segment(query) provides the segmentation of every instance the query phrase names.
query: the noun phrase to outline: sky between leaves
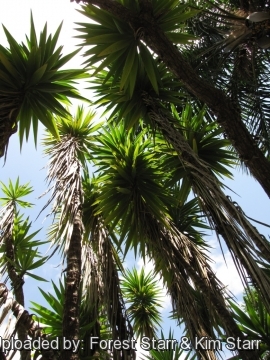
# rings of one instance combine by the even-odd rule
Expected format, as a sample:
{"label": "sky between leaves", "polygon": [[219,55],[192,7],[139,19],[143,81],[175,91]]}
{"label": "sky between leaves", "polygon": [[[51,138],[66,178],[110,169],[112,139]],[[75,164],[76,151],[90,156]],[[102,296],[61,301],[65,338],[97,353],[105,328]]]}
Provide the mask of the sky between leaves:
{"label": "sky between leaves", "polygon": [[[86,21],[75,9],[79,7],[75,2],[71,3],[67,0],[48,0],[44,1],[30,0],[11,0],[7,1],[1,0],[0,24],[4,24],[17,41],[22,41],[29,32],[30,16],[30,9],[32,9],[35,24],[38,34],[47,20],[49,33],[55,31],[63,19],[64,23],[59,40],[59,45],[64,45],[64,54],[73,51],[78,41],[73,38],[76,34],[74,30],[74,22]],[[48,213],[45,212],[34,222],[37,215],[45,203],[46,199],[36,199],[47,189],[44,181],[46,174],[46,169],[42,169],[46,163],[40,145],[36,150],[31,137],[28,144],[24,144],[21,154],[20,152],[18,135],[14,134],[11,139],[9,146],[7,160],[4,166],[4,160],[0,158],[0,180],[7,184],[8,179],[15,180],[19,175],[21,184],[31,181],[34,191],[27,200],[37,205],[26,213],[34,223],[33,231],[49,224],[49,220],[43,220]],[[226,194],[231,196],[240,205],[247,215],[263,222],[269,223],[270,208],[268,199],[256,181],[239,171],[234,171],[235,181],[226,181],[227,186],[234,190],[236,194],[228,190]],[[221,281],[240,299],[243,289],[241,282],[234,268],[233,262],[225,249],[227,266],[225,265],[214,234],[209,234],[208,239],[213,247],[214,260],[213,267]],[[42,301],[37,285],[46,291],[53,291],[50,283],[39,283],[27,277],[25,287],[26,307],[30,305],[29,301],[33,300],[37,302]],[[46,266],[39,271],[39,275],[48,279],[51,277],[57,284],[62,268],[60,259],[54,256]],[[169,333],[169,327],[175,324],[168,320],[170,308],[169,299],[164,291],[163,302],[163,331],[165,335]],[[130,253],[126,260],[126,264],[129,268],[135,265],[139,268],[144,267],[142,259],[134,259]],[[76,68],[81,67],[82,59],[79,55],[67,64],[69,68]],[[5,46],[7,45],[2,27],[0,30],[0,43]],[[256,225],[260,232],[267,236],[267,229]],[[46,231],[42,230],[37,237],[43,240],[46,235]],[[85,91],[81,86],[82,96],[89,97],[89,91]],[[179,339],[181,332],[175,329],[175,339]],[[151,269],[151,264],[146,264],[146,270]],[[42,136],[42,128],[40,128],[39,140]]]}

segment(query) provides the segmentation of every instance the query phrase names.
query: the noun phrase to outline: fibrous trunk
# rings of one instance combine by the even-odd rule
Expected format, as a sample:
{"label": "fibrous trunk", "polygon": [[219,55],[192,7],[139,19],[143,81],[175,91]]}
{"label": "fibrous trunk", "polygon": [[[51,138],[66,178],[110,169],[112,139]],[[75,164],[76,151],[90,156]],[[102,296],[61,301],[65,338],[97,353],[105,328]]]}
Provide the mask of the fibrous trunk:
{"label": "fibrous trunk", "polygon": [[[84,278],[85,286],[89,288],[89,300],[93,304],[99,304],[99,306],[104,308],[107,314],[112,334],[113,340],[128,341],[133,337],[133,332],[132,327],[126,314],[126,310],[122,294],[116,261],[113,252],[115,251],[111,242],[108,231],[104,225],[101,217],[98,217],[93,228],[89,241],[88,250],[89,254],[85,260],[84,268],[87,266],[86,262],[92,266],[87,271],[91,276]],[[120,350],[112,349],[112,355],[114,360],[134,360],[136,356],[134,349],[124,350],[126,349]],[[96,309],[96,318],[98,314],[98,309]],[[93,350],[98,351],[98,349]]]}
{"label": "fibrous trunk", "polygon": [[[72,235],[71,236],[69,246],[67,253],[66,283],[65,286],[65,297],[63,319],[63,338],[64,338],[70,341],[74,341],[78,342],[80,340],[79,335],[79,323],[80,301],[81,262],[82,236],[83,229],[80,206],[74,219]],[[61,360],[79,360],[79,354],[74,352],[73,349],[67,350],[63,349],[61,353]]]}
{"label": "fibrous trunk", "polygon": [[[245,338],[234,320],[231,312],[228,308],[224,296],[224,287],[215,276],[204,255],[188,237],[178,231],[173,223],[168,224],[170,230],[166,229],[164,226],[157,222],[155,227],[157,234],[153,237],[152,231],[148,228],[147,224],[153,222],[153,218],[145,220],[145,229],[148,239],[149,252],[155,261],[159,265],[157,269],[161,271],[165,279],[171,278],[167,285],[172,298],[174,309],[179,317],[184,319],[192,344],[195,342],[195,336],[200,337],[205,336],[209,339],[215,338],[213,326],[222,326],[228,336],[232,336],[244,340]],[[256,351],[252,351],[239,350],[242,360],[259,360],[259,356]],[[202,359],[215,359],[215,351],[201,348],[197,349],[197,352]]]}
{"label": "fibrous trunk", "polygon": [[[224,194],[221,189],[218,181],[206,163],[202,161],[189,145],[185,138],[177,128],[177,122],[161,107],[157,104],[155,100],[146,94],[144,94],[144,101],[148,108],[148,113],[152,120],[158,127],[162,133],[166,141],[173,147],[177,154],[180,161],[187,170],[187,173],[192,184],[193,190],[198,197],[203,210],[207,216],[210,223],[213,224],[216,231],[222,235],[227,245],[233,256],[242,265],[238,268],[244,282],[246,278],[245,270],[250,277],[253,283],[261,294],[266,307],[270,312],[270,283],[269,279],[265,273],[258,265],[257,261],[269,260],[270,254],[270,246],[266,239],[262,237],[243,215],[242,213],[237,211],[233,204]],[[258,249],[253,245],[254,241],[259,245]],[[259,249],[265,249],[261,252]]]}

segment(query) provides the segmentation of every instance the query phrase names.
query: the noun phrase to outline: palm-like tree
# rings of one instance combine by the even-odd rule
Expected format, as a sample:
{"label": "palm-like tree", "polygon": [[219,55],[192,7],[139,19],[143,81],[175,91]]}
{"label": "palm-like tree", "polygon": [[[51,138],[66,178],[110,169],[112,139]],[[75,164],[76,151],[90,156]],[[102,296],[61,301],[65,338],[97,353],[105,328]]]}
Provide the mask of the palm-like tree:
{"label": "palm-like tree", "polygon": [[[87,161],[91,156],[90,149],[95,149],[95,138],[93,134],[101,126],[93,124],[94,113],[84,113],[83,108],[78,108],[77,114],[73,117],[62,118],[58,117],[54,118],[58,128],[60,141],[49,132],[44,141],[46,153],[50,156],[48,178],[49,184],[54,182],[52,194],[45,207],[54,201],[52,212],[56,214],[56,220],[50,232],[50,239],[61,248],[66,259],[67,264],[63,313],[62,336],[70,339],[79,340],[79,323],[80,285],[83,290],[83,295],[89,305],[87,314],[89,323],[94,324],[85,340],[85,346],[89,355],[97,355],[99,348],[88,349],[89,335],[100,337],[100,326],[99,321],[101,308],[106,311],[113,339],[127,340],[132,337],[133,332],[128,319],[125,314],[125,308],[120,288],[120,282],[118,272],[121,264],[113,247],[111,236],[95,206],[97,189],[89,178]],[[134,357],[134,351],[123,351],[123,355],[113,349],[115,359],[127,359],[130,354]],[[66,359],[68,355],[72,359],[78,358],[78,354],[63,351],[62,356]]]}
{"label": "palm-like tree", "polygon": [[56,47],[61,28],[61,24],[53,35],[47,35],[47,25],[45,25],[38,40],[36,33],[31,13],[31,23],[30,36],[26,37],[27,43],[18,44],[5,27],[4,30],[9,44],[9,48],[0,47],[0,127],[1,131],[0,142],[0,157],[6,153],[9,139],[12,134],[19,128],[20,141],[21,145],[24,137],[28,139],[31,128],[33,130],[35,143],[37,139],[38,120],[53,133],[57,136],[57,129],[52,116],[53,113],[62,116],[68,114],[61,103],[69,103],[68,97],[82,99],[74,86],[74,80],[84,77],[84,69],[64,70],[60,70],[74,55],[78,53],[78,50],[65,56],[62,55],[62,46]]}
{"label": "palm-like tree", "polygon": [[[161,148],[162,139],[155,144],[148,137],[146,129],[142,129],[136,134],[135,130],[126,131],[122,123],[116,128],[111,126],[97,138],[101,145],[95,149],[95,160],[101,170],[100,181],[102,185],[98,199],[99,210],[103,215],[105,224],[110,224],[111,229],[116,228],[120,233],[119,244],[125,244],[125,253],[132,248],[139,252],[144,258],[146,254],[155,262],[155,270],[160,273],[172,298],[173,306],[178,318],[184,319],[190,337],[193,342],[196,335],[214,337],[215,331],[220,332],[219,326],[223,327],[228,334],[234,333],[236,337],[242,336],[227,307],[222,286],[215,276],[202,249],[203,241],[194,242],[199,238],[181,233],[181,218],[176,218],[181,214],[181,202],[187,200],[184,193],[184,200],[173,196],[177,192],[170,190],[171,168],[165,163],[171,161],[164,152],[155,152],[155,147]],[[202,358],[215,358],[214,352],[206,351],[197,350]],[[252,356],[247,353],[241,355],[245,358]],[[172,211],[176,208],[180,211]]]}
{"label": "palm-like tree", "polygon": [[[200,77],[185,59],[181,52],[182,47],[178,48],[177,44],[183,44],[183,38],[186,34],[186,29],[183,25],[184,21],[192,16],[195,12],[186,13],[187,6],[173,0],[165,2],[160,0],[152,1],[147,0],[129,1],[114,1],[112,4],[110,0],[87,0],[88,5],[83,7],[83,13],[89,18],[97,22],[96,24],[82,23],[79,30],[83,35],[78,36],[84,40],[82,45],[97,45],[84,52],[88,59],[86,63],[90,65],[97,62],[98,58],[103,62],[98,68],[98,72],[112,63],[109,74],[104,83],[113,75],[116,82],[120,79],[120,90],[125,90],[125,96],[133,94],[134,84],[141,62],[145,68],[146,75],[150,80],[154,90],[158,93],[159,76],[153,63],[155,57],[158,57],[182,84],[186,90],[202,102],[207,104],[237,151],[240,157],[245,163],[255,178],[259,181],[266,193],[270,196],[270,167],[269,163],[254,141],[241,119],[241,114],[233,101],[222,91]],[[153,51],[153,55],[149,51],[149,47]],[[187,34],[187,39],[192,38]]]}
{"label": "palm-like tree", "polygon": [[[217,169],[210,170],[213,164],[209,162],[209,154],[199,149],[204,149],[205,145],[202,137],[207,125],[202,121],[204,110],[194,115],[190,107],[185,107],[180,115],[175,108],[172,113],[166,106],[160,104],[160,97],[155,96],[150,84],[142,80],[144,75],[143,69],[141,71],[136,89],[139,93],[130,99],[123,92],[119,92],[119,84],[114,78],[108,79],[104,86],[104,82],[107,78],[108,72],[104,71],[99,76],[95,88],[103,105],[107,102],[108,109],[115,107],[120,114],[112,119],[118,123],[123,115],[127,128],[138,123],[139,116],[143,117],[145,123],[155,129],[159,128],[167,142],[174,149],[177,160],[172,166],[176,168],[180,167],[184,170],[178,179],[182,178],[185,172],[185,180],[188,181],[199,198],[202,208],[212,224],[224,238],[232,252],[236,254],[239,269],[243,266],[250,274],[255,282],[261,277],[261,289],[267,297],[267,291],[262,290],[268,280],[248,254],[249,262],[244,259],[248,258],[242,253],[243,249],[243,241],[254,250],[253,241],[261,251],[260,255],[269,261],[269,245],[254,229],[247,220],[237,210],[221,190],[222,183],[218,180],[214,174],[217,170],[222,171],[219,165]],[[164,70],[157,66],[162,81],[164,77],[169,90],[168,95],[172,99],[177,97],[174,91],[174,83]],[[221,130],[216,129],[212,136],[221,134]],[[217,126],[213,124],[212,131]],[[209,131],[212,126],[208,125]],[[216,207],[217,203],[222,206]],[[243,279],[245,277],[242,270]]]}
{"label": "palm-like tree", "polygon": [[[79,107],[74,117],[68,116],[64,118],[57,116],[54,118],[58,128],[59,138],[49,132],[44,139],[44,144],[46,147],[45,153],[49,155],[48,177],[47,177],[49,184],[53,183],[53,188],[51,196],[45,207],[54,201],[52,212],[59,215],[58,222],[54,228],[53,237],[55,242],[62,247],[63,253],[66,258],[66,268],[65,301],[63,315],[63,336],[69,339],[79,340],[79,313],[81,272],[82,264],[82,242],[84,229],[82,218],[83,193],[82,184],[82,171],[87,169],[86,160],[93,141],[93,133],[100,125],[93,125],[94,114],[90,112],[85,113],[82,107]],[[62,353],[62,359],[78,359],[78,354],[73,353],[71,350]]]}
{"label": "palm-like tree", "polygon": [[[82,28],[78,29],[84,34],[79,36],[84,39],[84,44],[95,44],[95,46],[85,53],[88,64],[95,64],[98,56],[93,54],[98,53],[100,59],[104,59],[102,63],[94,70],[94,74],[98,73],[95,87],[100,103],[107,105],[107,109],[112,111],[111,119],[116,119],[117,124],[123,117],[126,128],[137,126],[140,118],[155,131],[159,130],[168,144],[175,152],[186,173],[193,190],[200,200],[200,204],[209,221],[226,242],[243,280],[246,281],[246,272],[258,286],[263,296],[266,305],[270,310],[270,303],[268,294],[270,290],[269,280],[255,261],[270,260],[270,249],[269,244],[240,213],[221,190],[222,185],[213,172],[209,163],[203,157],[203,153],[199,154],[197,148],[196,136],[192,135],[190,142],[184,129],[186,124],[180,120],[179,110],[171,111],[167,102],[181,102],[181,93],[176,93],[179,88],[179,83],[175,81],[167,68],[159,64],[159,60],[151,53],[139,36],[131,41],[130,38],[134,37],[133,29],[124,21],[93,6],[88,6],[84,8],[84,14],[99,24],[81,24]],[[183,8],[170,4],[171,8],[166,12],[161,12],[160,18],[156,16],[165,33],[170,37],[176,23],[175,16],[180,22],[183,15]],[[107,44],[115,40],[115,45],[121,43],[120,49]],[[123,53],[126,53],[126,60],[123,65],[120,60]],[[199,124],[202,114],[201,114],[196,117]],[[168,95],[163,98],[163,94],[168,89]],[[165,24],[163,24],[163,17],[167,14]],[[181,43],[181,37],[174,40]],[[131,7],[130,1],[125,6]],[[161,6],[157,0],[156,7]],[[121,6],[115,6],[123,10]],[[187,19],[190,14],[186,14]]]}
{"label": "palm-like tree", "polygon": [[[29,184],[21,185],[18,178],[14,185],[10,180],[8,186],[1,183],[4,196],[0,199],[3,205],[0,211],[0,226],[1,230],[0,241],[0,253],[2,253],[0,261],[0,269],[2,276],[7,275],[5,282],[9,279],[15,298],[15,302],[10,301],[7,307],[7,312],[12,306],[16,307],[25,306],[23,286],[24,282],[24,276],[27,275],[42,282],[44,279],[30,272],[46,263],[47,257],[42,257],[36,247],[44,243],[44,242],[32,240],[39,231],[29,234],[28,233],[31,226],[27,218],[24,222],[19,212],[18,207],[27,208],[33,205],[22,199],[33,191]],[[28,332],[21,321],[16,328],[11,330],[17,331],[19,340],[24,341],[27,337]],[[26,360],[30,359],[30,352],[24,349],[21,354],[21,360]],[[5,319],[6,312],[1,320]]]}

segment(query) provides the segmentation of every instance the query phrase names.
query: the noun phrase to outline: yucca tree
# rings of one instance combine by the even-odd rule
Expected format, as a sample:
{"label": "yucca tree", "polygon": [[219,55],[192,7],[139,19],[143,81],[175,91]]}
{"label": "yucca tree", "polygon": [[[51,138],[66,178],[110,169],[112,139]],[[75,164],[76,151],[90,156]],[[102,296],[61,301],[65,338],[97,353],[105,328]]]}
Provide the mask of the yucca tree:
{"label": "yucca tree", "polygon": [[[82,259],[82,243],[84,230],[82,218],[83,195],[82,182],[82,172],[87,169],[86,161],[94,138],[93,134],[100,125],[93,125],[94,113],[84,111],[83,107],[79,107],[74,117],[71,116],[63,117],[56,116],[54,120],[58,129],[59,138],[49,132],[44,139],[43,143],[46,147],[45,152],[49,157],[48,174],[47,178],[49,185],[52,184],[52,194],[45,208],[53,201],[52,213],[57,215],[57,222],[53,232],[53,240],[62,250],[66,263],[65,304],[64,302],[62,336],[74,340],[79,340],[79,318],[80,290]],[[62,352],[62,359],[79,359],[78,355],[71,350]]]}
{"label": "yucca tree", "polygon": [[74,86],[74,80],[84,77],[85,73],[83,69],[60,70],[79,50],[64,56],[62,55],[62,46],[56,47],[61,28],[61,24],[53,35],[47,35],[47,26],[46,23],[38,39],[31,13],[31,18],[30,37],[26,36],[26,43],[19,44],[4,26],[4,30],[9,46],[7,49],[0,45],[0,127],[1,131],[0,140],[0,157],[6,153],[10,136],[19,129],[20,141],[21,145],[24,138],[28,139],[30,131],[33,131],[35,143],[37,139],[38,123],[39,121],[57,137],[58,135],[56,126],[52,114],[63,115],[68,115],[62,104],[69,104],[69,98],[81,98]]}
{"label": "yucca tree", "polygon": [[[142,116],[144,123],[152,128],[154,133],[158,128],[174,153],[176,162],[171,163],[172,169],[181,168],[178,179],[184,178],[200,200],[200,205],[211,223],[218,233],[222,235],[235,260],[242,278],[245,279],[245,270],[249,274],[255,283],[260,282],[259,288],[264,294],[264,298],[269,308],[269,300],[268,295],[269,281],[255,261],[260,259],[270,260],[269,242],[261,236],[243,215],[225,195],[222,190],[223,185],[215,174],[220,172],[221,176],[227,173],[219,166],[209,161],[218,147],[212,145],[209,139],[213,137],[213,144],[216,144],[215,136],[220,136],[222,132],[215,123],[208,125],[204,117],[206,109],[193,111],[191,106],[182,107],[183,111],[179,112],[173,103],[170,109],[167,104],[168,100],[181,105],[181,96],[176,91],[179,87],[163,67],[154,61],[156,71],[159,71],[160,79],[164,84],[160,91],[160,95],[155,94],[149,80],[145,80],[145,72],[142,67],[138,71],[137,82],[135,86],[134,96],[131,98],[123,92],[119,91],[119,81],[108,77],[109,71],[104,70],[99,74],[94,87],[99,97],[98,102],[105,104],[108,110],[112,110],[111,121],[117,124],[123,116],[125,127],[138,126],[140,116]],[[163,105],[161,95],[168,89],[168,93]],[[204,131],[212,133],[209,138]],[[226,140],[222,144],[230,144]],[[221,152],[220,157],[225,156]],[[229,158],[233,158],[232,152]],[[248,245],[249,251],[245,250]],[[260,249],[259,254],[256,248]]]}
{"label": "yucca tree", "polygon": [[[99,24],[81,24],[79,31],[84,32],[79,37],[84,39],[85,44],[96,44],[86,54],[88,64],[95,64],[99,58],[104,61],[93,71],[95,76],[94,80],[97,85],[92,86],[98,95],[98,102],[112,112],[110,119],[117,124],[123,117],[126,128],[138,127],[140,117],[146,126],[150,127],[154,133],[158,129],[166,141],[178,157],[179,165],[186,170],[186,178],[200,201],[201,207],[211,224],[224,239],[233,257],[243,281],[247,281],[247,274],[258,287],[263,296],[266,306],[270,310],[270,300],[269,296],[270,286],[269,280],[256,261],[270,261],[270,249],[269,242],[259,234],[243,215],[225,195],[222,190],[223,185],[216,176],[203,152],[199,153],[198,148],[200,140],[196,133],[204,120],[206,130],[206,119],[202,120],[206,111],[187,111],[181,102],[187,98],[187,93],[182,90],[179,94],[180,85],[169,70],[156,58],[139,38],[128,41],[133,35],[132,29],[122,20],[113,17],[107,12],[92,6],[86,6],[84,10],[85,15]],[[163,11],[159,21],[169,38],[176,25],[180,26],[180,20],[184,15],[188,18],[192,15],[183,13],[186,8],[179,7],[170,3],[173,20],[166,17],[167,21],[163,24]],[[182,129],[187,126],[185,116],[191,121],[193,117],[193,133]],[[111,41],[121,42],[121,49],[107,44]],[[120,65],[120,58],[125,52],[126,61]],[[182,43],[181,32],[174,42]],[[221,135],[221,129],[216,128],[217,134]],[[126,2],[126,6],[131,6],[131,2]],[[156,5],[161,5],[157,0]]]}
{"label": "yucca tree", "polygon": [[[19,212],[19,207],[25,208],[33,206],[32,204],[22,199],[33,191],[29,184],[20,185],[18,177],[14,184],[9,180],[8,187],[1,182],[1,189],[5,197],[0,198],[3,206],[0,210],[0,226],[1,230],[0,241],[0,251],[1,255],[0,264],[0,269],[2,276],[6,275],[5,284],[9,278],[12,291],[13,289],[15,303],[9,302],[10,308],[6,306],[9,311],[13,304],[15,309],[16,306],[25,306],[23,286],[24,284],[24,276],[27,275],[39,281],[44,281],[44,279],[30,272],[41,266],[46,262],[47,257],[42,257],[37,247],[45,243],[33,239],[39,231],[29,234],[31,224],[28,219],[23,220]],[[22,321],[12,331],[17,332],[19,340],[23,341],[27,338],[28,332]],[[30,359],[30,351],[24,349],[21,353],[21,360],[26,360]],[[5,318],[5,311],[0,318],[2,322]]]}
{"label": "yucca tree", "polygon": [[[186,230],[191,228],[189,223],[183,224],[184,233],[181,232],[181,208],[186,199],[187,193],[180,190],[176,197],[177,192],[169,185],[172,180],[172,172],[168,164],[171,160],[165,152],[154,150],[161,149],[162,140],[154,142],[148,137],[146,129],[142,129],[126,131],[121,122],[117,128],[110,126],[97,138],[101,145],[94,150],[94,157],[96,162],[101,170],[100,181],[102,185],[97,201],[100,211],[103,215],[105,224],[110,224],[111,229],[116,228],[120,234],[119,243],[125,246],[125,253],[132,248],[143,256],[147,255],[152,259],[155,265],[155,270],[160,273],[172,299],[173,307],[177,317],[184,320],[192,343],[196,336],[207,336],[214,339],[216,333],[220,333],[220,326],[229,334],[233,334],[237,337],[243,337],[232,317],[231,313],[227,306],[223,287],[214,274],[208,263],[208,259],[203,250],[205,244],[194,235],[194,230],[190,238]],[[215,352],[196,349],[203,359],[215,359]],[[245,352],[240,355],[247,359],[257,356]],[[196,226],[201,226],[199,221]]]}
{"label": "yucca tree", "polygon": [[[145,67],[146,75],[150,80],[154,90],[158,94],[159,76],[153,63],[157,57],[183,86],[186,90],[202,102],[207,104],[214,115],[218,123],[223,129],[238,153],[240,158],[244,161],[252,174],[259,182],[270,198],[270,164],[258,147],[242,121],[241,114],[233,101],[224,92],[202,78],[198,74],[186,60],[181,52],[181,44],[192,37],[186,34],[185,21],[194,15],[194,8],[187,12],[188,4],[179,4],[179,1],[148,0],[134,1],[128,0],[111,2],[110,0],[88,0],[87,5],[83,7],[83,13],[96,23],[82,23],[79,31],[84,34],[79,36],[83,41],[82,45],[96,45],[84,53],[87,57],[86,64],[92,65],[101,59],[102,63],[98,68],[98,72],[111,64],[110,72],[104,83],[104,85],[111,75],[116,82],[120,79],[120,90],[125,90],[124,96],[132,95],[139,67],[141,61]],[[204,10],[197,7],[196,11]],[[153,51],[152,55],[149,49]]]}

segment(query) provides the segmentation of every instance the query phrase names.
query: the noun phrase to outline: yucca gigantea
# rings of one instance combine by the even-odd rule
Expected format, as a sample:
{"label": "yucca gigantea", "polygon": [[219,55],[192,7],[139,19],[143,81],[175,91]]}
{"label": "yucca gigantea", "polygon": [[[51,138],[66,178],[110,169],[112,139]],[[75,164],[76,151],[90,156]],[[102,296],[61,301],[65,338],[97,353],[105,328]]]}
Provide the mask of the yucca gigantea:
{"label": "yucca gigantea", "polygon": [[[1,181],[1,189],[4,194],[0,199],[3,206],[0,209],[0,251],[1,255],[0,262],[0,270],[2,276],[7,275],[7,279],[9,278],[14,295],[14,300],[9,302],[10,308],[7,306],[8,311],[13,305],[18,308],[24,307],[24,294],[23,287],[25,274],[32,276],[31,271],[45,263],[46,258],[41,258],[37,250],[31,247],[31,239],[38,231],[31,235],[27,234],[30,227],[27,220],[22,223],[22,216],[19,215],[19,207],[27,208],[33,205],[22,199],[33,191],[29,184],[21,185],[18,177],[14,184],[9,180],[8,185],[4,185]],[[15,333],[17,330],[18,338],[22,341],[27,340],[27,331],[21,323],[18,323],[17,327],[11,330]],[[29,350],[24,349],[21,354],[21,360],[27,360],[31,354]],[[1,321],[5,319],[6,312],[4,310],[1,315]]]}
{"label": "yucca gigantea", "polygon": [[[234,159],[233,153],[220,149],[229,145],[228,141],[220,138],[221,131],[216,124],[209,125],[204,118],[205,109],[193,113],[190,106],[183,107],[181,96],[184,94],[177,92],[180,83],[174,82],[170,73],[156,61],[156,68],[159,73],[162,85],[158,96],[154,91],[150,81],[145,78],[145,71],[141,65],[133,97],[129,97],[128,93],[119,90],[119,79],[108,78],[109,71],[104,70],[98,74],[94,87],[98,97],[97,102],[100,102],[112,111],[111,122],[117,124],[123,120],[127,129],[138,126],[141,118],[146,126],[152,129],[154,133],[160,132],[167,143],[167,147],[156,147],[155,151],[168,154],[171,150],[175,161],[170,160],[170,170],[175,172],[174,179],[183,180],[186,186],[191,186],[199,200],[201,208],[218,234],[222,235],[233,257],[243,281],[247,283],[247,274],[261,293],[267,308],[270,309],[270,300],[269,296],[270,286],[269,280],[257,262],[270,261],[270,246],[268,241],[258,233],[243,214],[237,210],[233,203],[227,198],[222,190],[223,185],[216,175],[231,176],[224,166],[230,164]],[[173,103],[168,105],[168,97],[163,99],[163,92],[168,89],[169,102]]]}
{"label": "yucca gigantea", "polygon": [[[100,125],[93,125],[94,113],[84,111],[82,107],[79,107],[74,117],[70,115],[65,117],[55,116],[54,120],[58,130],[59,137],[56,137],[54,133],[47,132],[43,142],[46,147],[45,152],[49,157],[48,174],[47,179],[49,184],[53,184],[53,188],[51,196],[45,207],[54,201],[52,212],[57,215],[58,222],[51,233],[53,240],[62,250],[67,262],[65,292],[65,301],[63,315],[63,336],[70,339],[79,340],[79,316],[81,269],[82,265],[82,242],[84,229],[82,218],[83,193],[82,184],[82,171],[87,168],[86,160],[94,138],[93,133],[98,129]],[[71,351],[63,351],[62,359],[78,359],[78,355]]]}
{"label": "yucca gigantea", "polygon": [[8,49],[0,45],[0,157],[6,153],[10,136],[19,129],[20,143],[22,144],[24,138],[28,139],[31,128],[32,129],[36,143],[37,139],[38,123],[39,121],[58,138],[57,128],[52,114],[56,114],[60,116],[66,116],[67,112],[61,103],[69,104],[69,97],[74,98],[82,99],[74,86],[74,80],[85,77],[85,72],[83,69],[65,70],[60,70],[71,58],[77,54],[79,49],[65,56],[62,55],[62,46],[56,47],[61,29],[61,24],[53,35],[47,35],[47,27],[46,23],[40,35],[38,40],[32,16],[31,13],[30,30],[30,36],[26,38],[26,43],[19,44],[12,36],[4,26],[4,31],[9,44]]}
{"label": "yucca gigantea", "polygon": [[[243,336],[235,323],[227,306],[222,284],[217,279],[208,263],[208,259],[201,248],[194,243],[194,237],[190,238],[178,229],[171,214],[171,208],[179,206],[178,199],[172,196],[172,192],[169,185],[171,178],[171,172],[166,170],[167,155],[160,152],[155,152],[155,147],[160,147],[158,141],[154,144],[145,129],[126,131],[122,122],[117,128],[110,126],[98,139],[101,145],[95,149],[94,156],[100,169],[100,181],[102,185],[97,199],[97,203],[105,223],[119,231],[119,244],[125,245],[125,253],[132,248],[142,256],[148,256],[154,261],[156,271],[161,274],[171,296],[175,311],[179,319],[184,319],[189,335],[193,341],[196,335],[214,337],[214,330],[222,326],[228,334],[234,334],[239,337]],[[215,352],[198,349],[198,354],[204,359],[215,359]],[[204,309],[198,301],[198,294],[203,297]],[[252,359],[248,353],[242,353],[244,359]],[[207,322],[204,316],[207,312]]]}

